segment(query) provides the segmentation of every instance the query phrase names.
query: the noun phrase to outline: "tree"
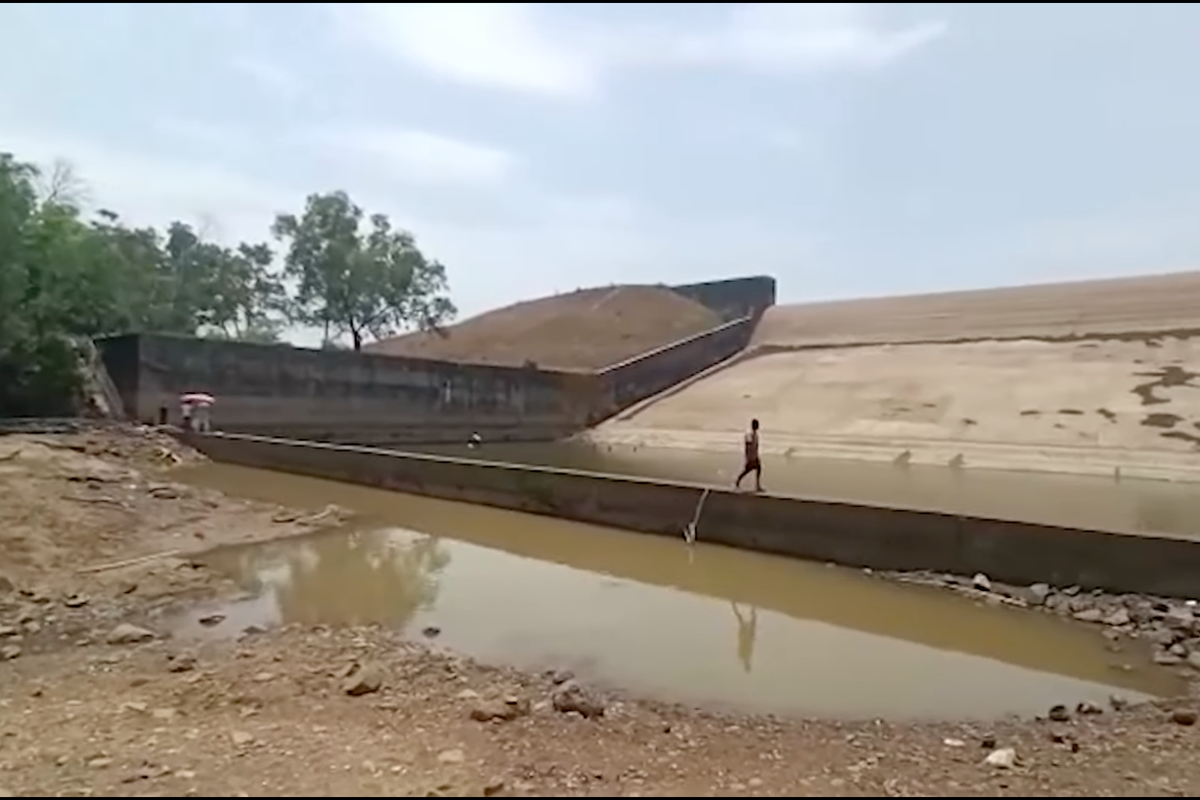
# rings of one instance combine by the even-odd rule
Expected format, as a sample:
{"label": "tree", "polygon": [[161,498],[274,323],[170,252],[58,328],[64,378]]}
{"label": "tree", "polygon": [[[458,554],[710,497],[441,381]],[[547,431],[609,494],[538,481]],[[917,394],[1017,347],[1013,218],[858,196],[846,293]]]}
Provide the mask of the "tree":
{"label": "tree", "polygon": [[296,281],[296,294],[290,304],[290,316],[296,321],[324,329],[326,338],[348,334],[356,351],[360,350],[366,335],[378,339],[408,328],[433,329],[453,318],[457,311],[447,295],[448,288],[445,269],[439,262],[427,259],[419,249],[411,233],[393,228],[385,214],[371,215],[364,225],[364,212],[343,192],[309,195],[302,216],[278,215],[272,230],[277,239],[285,243],[284,274]]}

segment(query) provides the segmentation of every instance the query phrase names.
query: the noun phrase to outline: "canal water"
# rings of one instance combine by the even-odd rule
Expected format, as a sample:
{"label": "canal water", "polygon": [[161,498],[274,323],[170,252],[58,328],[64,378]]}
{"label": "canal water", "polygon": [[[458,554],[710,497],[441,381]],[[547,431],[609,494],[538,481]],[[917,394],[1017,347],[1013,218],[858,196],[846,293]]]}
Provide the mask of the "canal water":
{"label": "canal water", "polygon": [[[664,699],[764,712],[856,718],[990,718],[1009,713],[1038,713],[1057,703],[1104,702],[1113,692],[1133,699],[1178,690],[1178,677],[1156,666],[1133,644],[1114,652],[1098,631],[1035,612],[980,604],[936,589],[896,584],[863,572],[549,518],[235,466],[209,464],[183,472],[184,480],[239,496],[317,510],[332,502],[358,513],[352,530],[213,552],[209,562],[242,582],[248,598],[221,606],[193,609],[178,625],[183,636],[235,635],[249,624],[384,624],[420,636],[428,626],[441,629],[437,642],[480,659],[533,669],[568,669],[588,680]],[[226,619],[213,629],[198,620],[217,611]]]}
{"label": "canal water", "polygon": [[[1158,532],[1189,536],[1200,535],[1200,493],[1195,484],[1061,474],[951,468],[927,465],[898,466],[890,463],[764,455],[763,487],[767,492],[917,508],[1067,526],[1131,532]],[[741,468],[741,452],[736,448],[726,455],[706,451],[620,447],[572,440],[549,443],[500,443],[471,448],[466,445],[425,445],[410,450],[475,459],[576,469],[610,474],[731,486]]]}

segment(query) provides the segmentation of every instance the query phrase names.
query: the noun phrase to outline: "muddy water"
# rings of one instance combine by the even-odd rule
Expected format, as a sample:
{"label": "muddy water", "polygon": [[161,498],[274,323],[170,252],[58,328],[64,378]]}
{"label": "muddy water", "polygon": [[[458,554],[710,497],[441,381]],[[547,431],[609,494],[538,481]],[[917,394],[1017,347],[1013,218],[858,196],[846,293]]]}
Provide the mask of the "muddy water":
{"label": "muddy water", "polygon": [[[763,485],[768,492],[834,498],[860,502],[897,505],[1050,524],[1135,532],[1159,532],[1200,536],[1200,493],[1193,484],[1087,476],[983,470],[960,470],[924,465],[901,467],[886,463],[765,456]],[[730,486],[741,467],[739,450],[726,455],[708,452],[598,446],[579,440],[553,443],[487,444],[474,450],[462,445],[424,446],[421,451],[487,460],[571,468],[614,474]]]}
{"label": "muddy water", "polygon": [[189,480],[227,493],[314,509],[334,502],[360,514],[354,531],[215,552],[211,563],[242,580],[249,598],[218,609],[227,619],[214,629],[197,622],[214,608],[195,609],[180,625],[184,635],[233,635],[250,623],[386,624],[420,635],[428,625],[440,628],[439,642],[477,657],[529,668],[567,668],[588,679],[663,698],[773,712],[854,717],[979,717],[1038,712],[1057,702],[1103,701],[1114,691],[1133,698],[1177,689],[1176,678],[1150,664],[1139,651],[1111,652],[1097,632],[1039,614],[976,604],[940,591],[895,584],[854,571],[701,544],[691,548],[679,541],[541,517],[233,466],[207,465],[190,472]]}

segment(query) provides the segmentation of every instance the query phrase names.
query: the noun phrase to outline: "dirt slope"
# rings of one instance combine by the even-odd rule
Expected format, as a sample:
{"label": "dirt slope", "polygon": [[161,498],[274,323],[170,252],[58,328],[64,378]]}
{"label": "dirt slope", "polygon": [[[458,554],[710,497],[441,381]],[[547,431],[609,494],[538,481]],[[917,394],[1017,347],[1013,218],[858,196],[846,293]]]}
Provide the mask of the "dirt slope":
{"label": "dirt slope", "polygon": [[413,356],[520,367],[529,359],[546,368],[585,370],[599,369],[719,325],[722,320],[709,309],[666,288],[654,286],[621,286],[587,289],[515,304],[468,319],[439,333],[414,333],[370,344],[364,350],[380,354]]}
{"label": "dirt slope", "polygon": [[918,341],[950,341],[967,338],[1059,337],[1092,333],[1123,334],[1147,330],[1200,329],[1200,271],[1173,274],[932,294],[781,305],[768,310],[755,333],[754,344],[786,347],[850,343],[896,343]]}

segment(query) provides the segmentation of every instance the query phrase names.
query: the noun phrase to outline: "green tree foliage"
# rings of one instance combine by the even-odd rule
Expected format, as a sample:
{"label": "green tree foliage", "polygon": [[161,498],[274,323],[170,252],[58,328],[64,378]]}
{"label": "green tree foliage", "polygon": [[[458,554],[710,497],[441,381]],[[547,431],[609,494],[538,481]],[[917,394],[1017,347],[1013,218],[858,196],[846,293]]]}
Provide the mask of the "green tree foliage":
{"label": "green tree foliage", "polygon": [[447,295],[448,286],[444,266],[423,256],[410,232],[394,229],[386,216],[377,213],[364,221],[365,213],[343,192],[309,195],[302,215],[279,214],[273,227],[274,236],[286,245],[283,274],[296,282],[297,290],[290,307],[293,320],[323,329],[327,342],[331,336],[349,335],[355,350],[360,350],[365,337],[381,338],[407,328],[433,329],[454,317],[457,310]]}
{"label": "green tree foliage", "polygon": [[[129,225],[111,210],[86,215],[82,207],[87,190],[69,167],[59,161],[47,172],[0,152],[0,416],[66,414],[78,408],[80,385],[78,339],[140,330],[260,342],[277,342],[288,321],[318,325],[329,337],[349,334],[357,350],[366,335],[379,336],[408,327],[430,328],[453,316],[443,266],[422,256],[410,234],[393,229],[385,216],[373,215],[364,226],[362,211],[343,193],[310,197],[300,218],[281,214],[271,232],[287,242],[282,271],[274,269],[275,254],[266,243],[242,243],[233,248],[207,239],[186,223],[174,222],[164,230]],[[297,285],[294,294],[286,291],[289,278]]]}

